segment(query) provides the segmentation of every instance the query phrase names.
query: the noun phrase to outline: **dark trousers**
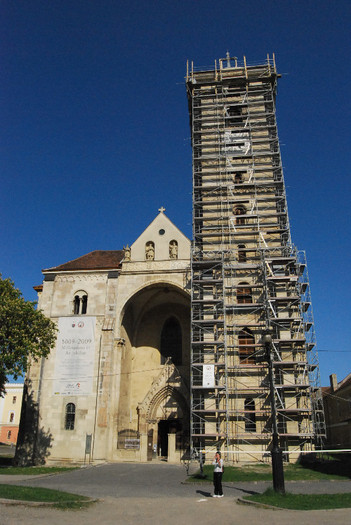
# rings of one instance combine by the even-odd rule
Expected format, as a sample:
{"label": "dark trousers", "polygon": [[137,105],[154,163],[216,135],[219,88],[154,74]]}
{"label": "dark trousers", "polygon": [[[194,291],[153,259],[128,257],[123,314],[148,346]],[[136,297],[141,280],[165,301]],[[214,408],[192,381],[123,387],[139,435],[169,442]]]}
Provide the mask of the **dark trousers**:
{"label": "dark trousers", "polygon": [[222,485],[222,472],[214,472],[213,475],[214,491],[215,495],[221,495],[223,494]]}

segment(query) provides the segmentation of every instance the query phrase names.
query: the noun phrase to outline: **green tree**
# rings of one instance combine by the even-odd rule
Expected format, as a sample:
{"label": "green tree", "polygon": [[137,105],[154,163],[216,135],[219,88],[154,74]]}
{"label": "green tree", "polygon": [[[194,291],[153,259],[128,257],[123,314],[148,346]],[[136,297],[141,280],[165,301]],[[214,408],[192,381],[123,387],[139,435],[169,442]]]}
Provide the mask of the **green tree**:
{"label": "green tree", "polygon": [[12,375],[16,379],[26,370],[28,362],[30,358],[36,361],[48,355],[56,339],[56,328],[54,323],[49,319],[45,317],[41,311],[36,309],[36,303],[24,299],[20,290],[16,289],[11,279],[3,279],[0,273],[0,397],[5,391],[4,386],[8,375]]}

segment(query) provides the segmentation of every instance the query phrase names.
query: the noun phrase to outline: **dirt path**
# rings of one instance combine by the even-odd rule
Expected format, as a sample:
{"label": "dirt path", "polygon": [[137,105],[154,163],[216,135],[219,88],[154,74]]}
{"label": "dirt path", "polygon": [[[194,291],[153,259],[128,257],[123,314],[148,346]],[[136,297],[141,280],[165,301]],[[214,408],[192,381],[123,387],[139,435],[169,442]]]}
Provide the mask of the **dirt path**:
{"label": "dirt path", "polygon": [[101,523],[108,525],[128,524],[133,525],[156,525],[163,523],[170,525],[178,525],[182,523],[208,525],[230,525],[246,523],[253,525],[290,525],[295,522],[301,525],[344,525],[349,522],[350,509],[344,509],[329,511],[294,511],[268,510],[240,505],[232,498],[214,499],[197,497],[188,499],[171,497],[158,500],[146,498],[107,498],[87,509],[79,511],[61,511],[45,507],[38,508],[18,506],[0,506],[0,525],[95,525]]}

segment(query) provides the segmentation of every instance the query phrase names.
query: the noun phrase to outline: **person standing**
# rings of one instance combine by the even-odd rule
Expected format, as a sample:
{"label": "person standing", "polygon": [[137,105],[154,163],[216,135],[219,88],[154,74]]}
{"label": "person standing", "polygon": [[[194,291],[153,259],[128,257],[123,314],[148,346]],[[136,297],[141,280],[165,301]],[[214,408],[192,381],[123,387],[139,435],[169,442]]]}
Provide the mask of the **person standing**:
{"label": "person standing", "polygon": [[214,493],[213,497],[223,497],[222,483],[223,469],[223,461],[221,458],[221,453],[217,452],[212,463],[214,466],[213,479],[214,489]]}

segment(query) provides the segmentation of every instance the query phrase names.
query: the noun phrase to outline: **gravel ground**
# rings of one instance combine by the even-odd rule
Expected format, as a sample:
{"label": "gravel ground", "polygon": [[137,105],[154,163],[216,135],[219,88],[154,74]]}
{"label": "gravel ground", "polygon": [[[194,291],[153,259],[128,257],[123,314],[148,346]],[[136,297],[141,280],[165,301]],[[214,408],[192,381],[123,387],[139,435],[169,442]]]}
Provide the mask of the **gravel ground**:
{"label": "gravel ground", "polygon": [[[1,504],[0,509],[0,525],[36,525],[40,524],[61,525],[94,525],[101,520],[105,525],[120,524],[153,525],[164,522],[170,525],[183,523],[207,525],[211,524],[222,525],[246,522],[250,524],[290,525],[296,520],[302,525],[324,525],[349,523],[350,509],[344,509],[329,511],[304,511],[270,510],[237,504],[237,498],[245,494],[264,491],[270,482],[244,483],[223,483],[225,497],[221,499],[214,499],[210,497],[212,489],[212,484],[183,484],[186,475],[184,467],[157,463],[147,464],[119,463],[87,468],[61,474],[38,477],[10,476],[0,475],[0,483],[8,483],[51,488],[86,495],[101,500],[87,509],[75,511],[61,511],[46,507],[33,507]],[[351,492],[351,481],[331,482],[286,482],[286,489],[291,492],[302,493],[324,493]]]}

